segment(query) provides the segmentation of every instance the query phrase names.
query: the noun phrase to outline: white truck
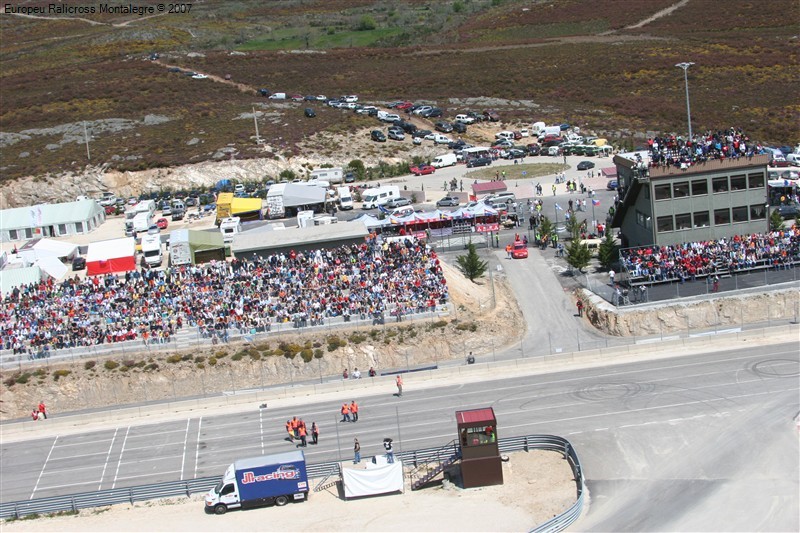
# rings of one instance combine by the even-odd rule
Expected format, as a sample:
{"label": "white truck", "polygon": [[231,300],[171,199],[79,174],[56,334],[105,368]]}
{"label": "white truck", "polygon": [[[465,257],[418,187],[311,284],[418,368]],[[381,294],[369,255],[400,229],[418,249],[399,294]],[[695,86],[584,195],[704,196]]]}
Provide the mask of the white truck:
{"label": "white truck", "polygon": [[338,167],[336,168],[323,168],[312,170],[310,178],[312,180],[322,180],[326,181],[330,184],[339,184],[344,182],[344,172],[342,168]]}
{"label": "white truck", "polygon": [[340,210],[353,210],[353,204],[352,195],[350,191],[349,187],[337,187],[337,202]]}
{"label": "white truck", "polygon": [[240,217],[227,217],[222,220],[220,224],[220,231],[223,237],[223,241],[225,244],[229,244],[233,242],[234,236],[242,231],[241,222]]}
{"label": "white truck", "polygon": [[448,153],[435,157],[431,162],[431,166],[437,168],[441,168],[449,166],[457,165],[457,156],[452,153]]}
{"label": "white truck", "polygon": [[362,209],[373,209],[386,204],[391,199],[401,197],[399,187],[395,185],[396,186],[385,186],[374,188],[364,190],[362,195],[363,201]]}
{"label": "white truck", "polygon": [[160,266],[163,260],[162,247],[161,238],[159,234],[147,234],[142,237],[141,244],[141,248],[146,264],[151,267]]}
{"label": "white truck", "polygon": [[134,232],[147,232],[150,227],[153,223],[153,219],[152,214],[148,211],[144,211],[135,214],[131,219],[125,221],[125,232],[126,236],[132,236]]}

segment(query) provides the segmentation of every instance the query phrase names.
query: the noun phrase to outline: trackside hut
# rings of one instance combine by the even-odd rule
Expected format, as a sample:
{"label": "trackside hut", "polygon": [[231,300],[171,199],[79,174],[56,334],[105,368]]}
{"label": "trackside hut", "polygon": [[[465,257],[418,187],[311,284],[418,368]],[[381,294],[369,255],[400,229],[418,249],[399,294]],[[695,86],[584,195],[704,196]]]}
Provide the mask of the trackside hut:
{"label": "trackside hut", "polygon": [[46,237],[54,237],[88,233],[101,225],[105,220],[105,211],[94,199],[87,199],[79,201],[55,204],[41,204],[33,206],[0,210],[0,240],[7,242]]}
{"label": "trackside hut", "polygon": [[320,248],[329,249],[351,244],[362,244],[369,233],[363,222],[357,221],[315,226],[303,228],[288,228],[278,231],[271,231],[260,228],[235,235],[232,245],[232,252],[237,257],[250,257],[255,254],[264,257],[272,254],[315,250]]}
{"label": "trackside hut", "polygon": [[203,231],[182,229],[171,231],[169,239],[170,265],[177,266],[187,264],[199,264],[209,262],[213,260],[225,260],[225,248],[222,234],[218,231]]}

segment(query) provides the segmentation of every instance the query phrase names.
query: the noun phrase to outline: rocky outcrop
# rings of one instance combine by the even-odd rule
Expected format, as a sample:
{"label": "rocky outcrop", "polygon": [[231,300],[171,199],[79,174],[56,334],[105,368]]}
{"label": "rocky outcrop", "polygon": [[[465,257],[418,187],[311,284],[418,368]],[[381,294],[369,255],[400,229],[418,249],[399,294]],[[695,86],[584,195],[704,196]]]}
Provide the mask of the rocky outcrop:
{"label": "rocky outcrop", "polygon": [[611,335],[620,336],[639,336],[665,334],[690,331],[742,326],[744,324],[794,319],[798,318],[800,302],[800,293],[794,288],[753,294],[722,296],[705,299],[682,302],[655,303],[631,307],[622,307],[616,308],[601,298],[585,290],[581,290],[579,296],[587,303],[585,310],[587,318],[596,328]]}

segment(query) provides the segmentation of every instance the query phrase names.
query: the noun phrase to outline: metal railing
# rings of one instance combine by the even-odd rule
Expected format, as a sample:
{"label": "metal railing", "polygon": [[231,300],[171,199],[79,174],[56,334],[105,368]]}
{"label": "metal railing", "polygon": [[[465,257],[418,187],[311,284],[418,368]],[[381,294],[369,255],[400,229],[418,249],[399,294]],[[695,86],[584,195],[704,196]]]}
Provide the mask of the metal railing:
{"label": "metal railing", "polygon": [[[221,475],[201,478],[98,491],[12,502],[0,502],[0,519],[19,518],[31,515],[40,515],[63,512],[75,512],[81,509],[101,507],[123,503],[133,504],[138,501],[144,501],[168,497],[187,496],[194,494],[207,492],[221,480]],[[500,453],[518,451],[541,450],[554,451],[562,454],[570,462],[577,488],[577,500],[567,511],[530,530],[537,533],[561,531],[577,520],[581,515],[583,507],[584,483],[581,466],[575,450],[567,440],[561,437],[549,435],[530,435],[518,437],[501,438],[497,441]],[[400,452],[395,455],[406,464],[417,466],[441,456],[442,450],[441,446]],[[306,465],[308,478],[323,478],[334,474],[340,470],[340,462],[325,462]]]}

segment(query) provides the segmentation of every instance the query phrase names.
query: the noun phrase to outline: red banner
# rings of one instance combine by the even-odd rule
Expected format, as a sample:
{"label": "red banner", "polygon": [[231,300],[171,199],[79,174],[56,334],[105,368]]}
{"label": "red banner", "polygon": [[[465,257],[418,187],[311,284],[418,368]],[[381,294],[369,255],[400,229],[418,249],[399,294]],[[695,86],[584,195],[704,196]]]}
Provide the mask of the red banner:
{"label": "red banner", "polygon": [[482,233],[494,231],[499,231],[499,223],[491,223],[489,224],[476,224],[475,228],[478,233]]}

